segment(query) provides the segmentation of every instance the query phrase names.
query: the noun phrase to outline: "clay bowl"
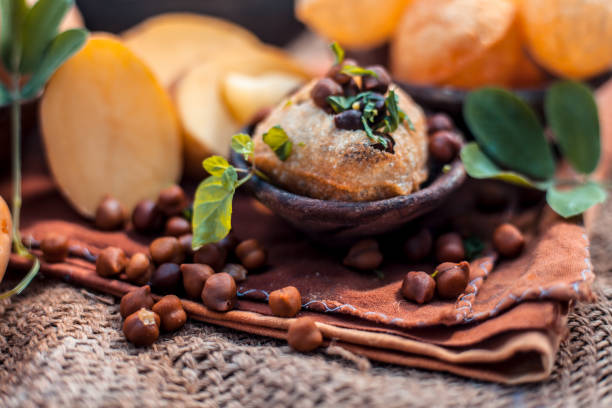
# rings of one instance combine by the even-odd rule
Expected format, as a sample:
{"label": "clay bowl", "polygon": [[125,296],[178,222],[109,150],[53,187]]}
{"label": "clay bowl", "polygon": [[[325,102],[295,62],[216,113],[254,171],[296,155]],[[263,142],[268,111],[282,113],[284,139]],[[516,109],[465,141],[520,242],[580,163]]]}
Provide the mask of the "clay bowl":
{"label": "clay bowl", "polygon": [[[450,165],[450,169],[444,173],[439,166],[430,166],[430,176],[419,191],[412,194],[375,201],[365,202],[349,202],[315,199],[290,192],[274,185],[254,175],[245,185],[246,189],[275,214],[281,217],[315,241],[331,245],[343,245],[364,237],[379,235],[405,226],[425,214],[435,209],[447,199],[452,192],[459,188],[467,176],[461,161],[457,158]],[[246,169],[247,165],[242,156],[232,151],[232,160],[235,166]],[[252,129],[244,131],[250,134]]]}

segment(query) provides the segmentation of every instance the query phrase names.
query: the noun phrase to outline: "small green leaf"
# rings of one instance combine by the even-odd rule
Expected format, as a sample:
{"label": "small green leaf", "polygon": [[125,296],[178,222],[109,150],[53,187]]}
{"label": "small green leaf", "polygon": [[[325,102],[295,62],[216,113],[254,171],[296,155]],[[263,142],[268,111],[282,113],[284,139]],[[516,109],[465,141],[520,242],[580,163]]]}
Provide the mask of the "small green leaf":
{"label": "small green leaf", "polygon": [[0,82],[0,105],[4,105],[10,103],[12,99],[10,93],[4,84]]}
{"label": "small green leaf", "polygon": [[192,223],[193,235],[192,246],[195,251],[205,244],[217,242],[226,237],[231,228],[232,203],[235,190],[235,185],[228,184],[222,177],[210,176],[198,186],[195,194]]}
{"label": "small green leaf", "polygon": [[335,64],[340,64],[342,63],[344,59],[345,53],[343,49],[337,42],[333,42],[330,46],[331,49],[335,56]]}
{"label": "small green leaf", "polygon": [[594,205],[605,201],[607,193],[599,184],[589,181],[584,184],[580,185],[569,190],[560,190],[554,187],[548,189],[546,198],[547,202],[554,211],[565,218],[571,217],[582,213]]}
{"label": "small green leaf", "polygon": [[595,170],[599,161],[601,151],[600,142],[600,130],[597,106],[591,90],[585,85],[572,81],[564,81],[556,83],[550,87],[546,95],[545,108],[548,121],[565,156],[573,167],[578,171],[585,174],[589,174]]}
{"label": "small green leaf", "polygon": [[555,169],[555,164],[551,150],[545,138],[543,129],[532,109],[525,103],[511,92],[498,88],[484,88],[468,94],[464,108],[464,117],[475,138],[484,151],[495,160],[506,167],[533,178],[547,180],[553,176]]}
{"label": "small green leaf", "polygon": [[250,136],[244,133],[240,133],[233,136],[231,143],[231,148],[237,153],[243,155],[244,159],[248,160],[249,156],[253,154],[254,149],[254,145],[252,140]]}
{"label": "small green leaf", "polygon": [[388,113],[384,120],[385,126],[385,132],[390,133],[394,132],[402,122],[407,115],[399,108],[399,102],[398,97],[394,90],[390,90],[388,95],[385,101],[385,105],[387,109]]}
{"label": "small green leaf", "polygon": [[36,96],[52,74],[72,55],[82,47],[87,38],[87,31],[82,29],[72,29],[63,32],[54,38],[45,54],[41,63],[40,63],[30,79],[24,86],[21,93],[23,98],[27,99]]}
{"label": "small green leaf", "polygon": [[381,144],[385,149],[389,146],[388,145],[387,139],[381,136],[374,133],[372,129],[367,122],[367,120],[362,115],[361,120],[361,121],[367,136],[371,140],[376,144]]}
{"label": "small green leaf", "polygon": [[378,74],[372,70],[363,68],[358,66],[350,65],[344,65],[340,71],[340,73],[357,76],[371,76],[377,78],[378,78]]}
{"label": "small green leaf", "polygon": [[19,60],[21,54],[22,42],[22,27],[23,21],[29,9],[24,0],[0,0],[0,10],[2,18],[0,37],[0,51],[3,63],[8,72],[17,72]]}
{"label": "small green leaf", "polygon": [[38,0],[30,10],[26,16],[23,25],[23,46],[20,67],[20,72],[23,74],[32,72],[37,69],[44,56],[45,51],[49,46],[53,39],[57,34],[59,25],[65,15],[73,4],[73,0]]}
{"label": "small green leaf", "polygon": [[230,165],[224,157],[218,156],[211,156],[203,161],[203,166],[206,171],[213,176],[221,177],[226,170]]}
{"label": "small green leaf", "polygon": [[267,132],[263,134],[263,140],[275,153],[280,160],[285,161],[290,156],[292,149],[292,143],[289,139],[286,133],[282,127],[278,125],[271,127]]}
{"label": "small green leaf", "polygon": [[509,183],[527,187],[536,188],[544,190],[548,187],[549,183],[530,180],[526,177],[518,173],[510,171],[505,171],[501,169],[484,154],[476,142],[471,142],[464,146],[461,151],[460,156],[467,173],[472,177],[478,179],[498,179]]}

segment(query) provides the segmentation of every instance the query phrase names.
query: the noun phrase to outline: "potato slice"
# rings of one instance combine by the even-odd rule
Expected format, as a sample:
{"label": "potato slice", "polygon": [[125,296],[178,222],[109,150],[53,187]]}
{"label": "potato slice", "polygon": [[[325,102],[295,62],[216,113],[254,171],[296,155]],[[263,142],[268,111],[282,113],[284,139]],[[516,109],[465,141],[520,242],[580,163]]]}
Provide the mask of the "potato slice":
{"label": "potato slice", "polygon": [[212,154],[228,156],[231,136],[240,130],[243,124],[234,118],[224,100],[222,93],[223,80],[229,72],[251,75],[262,75],[269,72],[277,73],[282,72],[305,79],[309,76],[287,55],[274,47],[261,46],[256,48],[245,49],[238,53],[231,50],[193,68],[177,82],[173,94],[185,136],[185,148],[186,170],[191,176],[200,177],[205,174],[201,164],[203,159]]}
{"label": "potato slice", "polygon": [[170,98],[147,66],[116,37],[104,34],[91,35],[85,47],[65,63],[51,78],[41,101],[40,120],[49,166],[59,188],[78,212],[85,216],[93,216],[97,205],[107,193],[115,197],[130,211],[140,199],[155,197],[160,190],[179,179],[182,165],[180,128]]}
{"label": "potato slice", "polygon": [[245,48],[249,48],[259,44],[259,40],[253,34],[241,27],[223,20],[211,17],[185,13],[169,13],[150,18],[122,34],[126,45],[129,47],[147,63],[165,87],[169,87],[182,74],[197,63],[211,59],[221,52],[231,50],[239,54]]}
{"label": "potato slice", "polygon": [[362,49],[380,45],[390,37],[398,23],[406,6],[412,0],[298,0],[295,4],[295,13],[298,19],[307,25],[316,32],[331,41],[335,40],[345,47]]}
{"label": "potato slice", "polygon": [[423,84],[441,83],[474,61],[497,44],[504,38],[515,21],[516,9],[513,1],[503,0],[414,0],[406,9],[392,40],[390,52],[392,72],[398,79],[409,82]]}
{"label": "potato slice", "polygon": [[11,215],[8,206],[1,196],[0,198],[0,281],[3,279],[8,263],[11,251],[11,238],[12,228]]}
{"label": "potato slice", "polygon": [[245,124],[264,108],[272,107],[282,100],[288,93],[300,86],[304,82],[304,78],[280,72],[265,73],[264,75],[254,76],[233,72],[226,75],[223,81],[222,88],[223,97],[234,118],[241,124]]}

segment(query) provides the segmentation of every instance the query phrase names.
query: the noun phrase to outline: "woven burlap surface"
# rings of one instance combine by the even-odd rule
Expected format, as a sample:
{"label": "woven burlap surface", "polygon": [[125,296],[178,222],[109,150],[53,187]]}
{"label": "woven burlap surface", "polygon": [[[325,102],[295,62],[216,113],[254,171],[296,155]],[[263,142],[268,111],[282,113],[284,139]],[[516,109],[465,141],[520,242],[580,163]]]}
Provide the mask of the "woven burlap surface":
{"label": "woven burlap surface", "polygon": [[[481,406],[493,407],[514,406],[587,407],[612,405],[612,238],[612,202],[602,213],[602,218],[593,232],[592,251],[598,280],[596,284],[599,300],[593,304],[577,304],[569,318],[569,334],[560,349],[552,376],[543,383],[511,387],[465,379],[447,374],[368,362],[350,355],[339,355],[336,347],[305,355],[292,352],[285,343],[195,322],[189,323],[177,333],[165,335],[150,349],[137,349],[126,343],[122,334],[117,302],[113,298],[43,278],[37,280],[25,293],[3,304],[0,322],[0,406],[13,407],[46,406],[221,406],[271,407],[278,406],[308,407],[313,406]],[[10,275],[5,287],[12,283]]]}

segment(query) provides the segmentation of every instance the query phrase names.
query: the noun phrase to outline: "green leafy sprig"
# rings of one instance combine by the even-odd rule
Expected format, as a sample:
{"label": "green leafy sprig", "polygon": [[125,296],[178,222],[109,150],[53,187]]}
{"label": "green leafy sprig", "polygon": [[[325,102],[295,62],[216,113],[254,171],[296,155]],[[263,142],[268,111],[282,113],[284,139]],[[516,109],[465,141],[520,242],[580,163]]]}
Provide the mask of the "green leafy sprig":
{"label": "green leafy sprig", "polygon": [[12,210],[13,229],[12,233],[13,249],[18,254],[33,260],[33,266],[21,282],[13,289],[0,295],[1,299],[21,292],[37,274],[40,265],[38,259],[31,254],[22,242],[19,230],[21,199],[21,104],[26,100],[37,96],[51,75],[73,54],[85,43],[88,33],[82,29],[72,29],[59,33],[59,26],[64,16],[73,5],[73,0],[39,0],[30,8],[24,0],[0,0],[0,11],[2,16],[0,38],[0,55],[4,68],[9,75],[9,83],[0,83],[0,105],[11,104],[12,172],[13,191]]}
{"label": "green leafy sprig", "polygon": [[560,215],[567,218],[580,214],[596,204],[605,201],[607,195],[604,185],[589,178],[598,165],[601,150],[598,112],[595,100],[590,89],[582,84],[572,81],[562,81],[552,85],[547,92],[545,100],[545,111],[547,120],[564,157],[575,171],[574,176],[568,179],[555,178],[555,162],[551,147],[546,139],[545,132],[535,113],[525,102],[507,90],[491,87],[473,91],[468,95],[463,112],[465,120],[477,141],[468,144],[461,150],[461,158],[469,175],[478,179],[493,178],[522,186],[546,191],[546,199],[551,208]]}
{"label": "green leafy sprig", "polygon": [[341,64],[344,60],[345,52],[341,46],[336,42],[333,42],[330,46],[331,49],[335,57],[335,64],[337,65]]}
{"label": "green leafy sprig", "polygon": [[[233,166],[224,158],[220,156],[211,156],[203,161],[203,167],[211,175],[200,183],[196,191],[193,207],[192,225],[193,233],[192,247],[196,250],[206,244],[218,242],[227,236],[231,229],[232,204],[236,190],[245,183],[255,174],[267,180],[265,175],[256,169],[253,159],[250,170],[238,169]],[[292,144],[283,128],[278,125],[269,129],[263,136],[263,140],[274,152],[280,160],[286,160],[292,152]],[[254,154],[254,143],[249,135],[242,133],[232,136],[231,146],[232,150],[241,155],[247,162]],[[239,173],[245,174],[242,178],[238,178]]]}

